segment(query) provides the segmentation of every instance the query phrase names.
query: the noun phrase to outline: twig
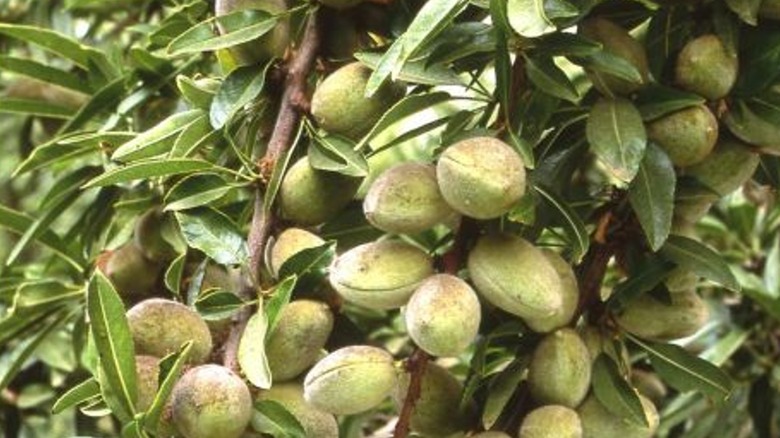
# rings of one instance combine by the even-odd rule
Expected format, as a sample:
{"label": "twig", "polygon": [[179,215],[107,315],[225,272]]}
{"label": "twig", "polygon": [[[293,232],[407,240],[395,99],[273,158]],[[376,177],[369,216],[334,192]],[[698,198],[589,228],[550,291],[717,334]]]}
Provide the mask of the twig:
{"label": "twig", "polygon": [[[290,148],[303,112],[308,110],[308,101],[306,97],[306,79],[314,64],[320,43],[318,12],[314,10],[309,15],[299,49],[288,66],[281,102],[275,125],[264,156],[260,160],[258,164],[261,170],[261,175],[267,182],[279,158]],[[242,298],[252,299],[257,287],[261,284],[265,247],[275,220],[274,215],[264,210],[264,192],[262,187],[258,187],[255,199],[253,216],[248,239],[250,252],[249,261],[249,275],[252,285],[242,289]],[[224,346],[223,364],[230,369],[238,370],[237,352],[239,343],[248,320],[253,310],[247,306],[240,311],[235,318],[233,326]]]}
{"label": "twig", "polygon": [[405,367],[410,376],[410,380],[405,399],[394,430],[394,438],[405,438],[409,435],[411,417],[414,411],[416,403],[420,396],[422,380],[424,374],[430,357],[420,349],[418,349],[406,360]]}

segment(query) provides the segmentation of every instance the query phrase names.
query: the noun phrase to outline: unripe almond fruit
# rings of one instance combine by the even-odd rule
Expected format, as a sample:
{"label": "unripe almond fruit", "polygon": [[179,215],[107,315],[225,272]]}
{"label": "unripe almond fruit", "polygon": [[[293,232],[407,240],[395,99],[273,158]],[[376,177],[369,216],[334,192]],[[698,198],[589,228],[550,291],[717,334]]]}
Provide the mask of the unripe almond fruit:
{"label": "unripe almond fruit", "polygon": [[569,324],[575,313],[579,302],[579,288],[576,277],[572,268],[560,255],[549,249],[542,249],[541,251],[551,264],[556,271],[560,278],[562,287],[562,305],[552,314],[546,317],[534,318],[525,318],[524,321],[533,331],[541,333],[546,333],[565,326]]}
{"label": "unripe almond fruit", "polygon": [[314,248],[322,245],[326,242],[322,238],[311,232],[298,228],[288,228],[279,235],[273,245],[270,253],[269,266],[272,274],[278,278],[279,271],[283,264],[296,254],[306,249]]}
{"label": "unripe almond fruit", "polygon": [[416,233],[424,231],[452,217],[455,213],[446,202],[440,193],[436,178],[435,168],[431,165],[415,162],[408,162],[393,166],[381,174],[371,185],[364,200],[363,207],[366,218],[373,226],[390,233]]}
{"label": "unripe almond fruit", "polygon": [[655,405],[643,395],[638,394],[639,398],[644,409],[648,425],[637,424],[628,419],[618,417],[605,408],[594,395],[589,396],[577,410],[581,419],[583,430],[583,438],[652,438],[659,426],[659,417]]}
{"label": "unripe almond fruit", "polygon": [[503,432],[497,431],[485,431],[487,432],[483,432],[468,436],[471,438],[513,438],[507,434]]}
{"label": "unripe almond fruit", "polygon": [[274,382],[279,382],[295,378],[316,361],[332,330],[334,322],[333,314],[325,303],[309,300],[299,300],[291,302],[283,308],[277,324],[267,341],[266,350],[269,365]]}
{"label": "unripe almond fruit", "polygon": [[433,261],[429,255],[420,249],[402,241],[383,240],[354,247],[337,258],[330,269],[329,280],[334,289],[348,301],[371,309],[388,309],[400,307],[406,303],[411,295],[421,282],[434,273]]}
{"label": "unripe almond fruit", "polygon": [[563,285],[561,279],[549,259],[538,249],[522,238],[508,234],[497,234],[481,237],[468,256],[467,264],[470,276],[478,292],[490,302],[503,310],[523,318],[536,319],[549,317],[560,311],[563,304]]}
{"label": "unripe almond fruit", "polygon": [[477,295],[467,283],[455,276],[447,274],[437,274],[423,281],[411,297],[405,309],[405,321],[409,335],[420,348],[433,356],[456,356],[463,352],[474,340],[478,333],[481,317],[481,310]]}
{"label": "unripe almond fruit", "polygon": [[649,67],[645,48],[624,29],[611,21],[603,18],[588,18],[579,24],[578,29],[579,33],[587,38],[602,44],[605,52],[623,59],[635,67],[642,80],[638,82],[632,82],[622,78],[592,69],[585,69],[594,86],[604,95],[626,95],[635,92],[648,82]]}
{"label": "unripe almond fruit", "polygon": [[718,124],[717,120],[710,110],[704,105],[696,105],[662,117],[648,124],[647,129],[648,138],[660,146],[667,154],[675,166],[682,167],[689,166],[701,162],[711,153],[718,139]]}
{"label": "unripe almond fruit", "polygon": [[366,86],[372,73],[371,69],[358,62],[354,62],[338,69],[323,80],[316,89],[311,99],[311,113],[321,128],[333,134],[338,134],[357,141],[368,132],[385,112],[405,94],[405,87],[398,83],[386,82],[370,97],[365,97]]}
{"label": "unripe almond fruit", "polygon": [[212,363],[193,368],[186,372],[176,384],[172,392],[172,410],[173,420],[177,430],[187,438],[237,438],[241,436],[249,424],[252,416],[252,400],[248,387],[240,377],[227,368]]}
{"label": "unripe almond fruit", "polygon": [[162,357],[179,350],[185,342],[192,340],[193,344],[188,361],[192,363],[203,363],[211,353],[212,345],[212,338],[208,327],[205,322],[195,311],[184,305],[170,300],[154,298],[145,300],[132,307],[127,313],[127,317],[137,354],[148,355]]}
{"label": "unripe almond fruit", "polygon": [[656,404],[660,404],[666,397],[668,393],[666,386],[660,378],[655,373],[638,369],[633,369],[631,375],[631,382],[638,392],[645,396]]}
{"label": "unripe almond fruit", "polygon": [[[303,427],[307,437],[326,438],[339,438],[339,433],[337,421],[333,415],[317,409],[304,400],[303,389],[300,383],[276,383],[268,390],[259,392],[258,400],[269,400],[277,402],[294,415]],[[252,419],[252,425],[257,430],[268,430],[267,418],[255,412]]]}
{"label": "unripe almond fruit", "polygon": [[738,69],[738,62],[737,57],[730,54],[718,36],[714,34],[707,34],[691,40],[683,47],[678,56],[675,68],[675,81],[682,88],[700,95],[710,100],[715,100],[726,96],[736,81]]}
{"label": "unripe almond fruit", "polygon": [[136,222],[134,232],[134,239],[135,243],[141,250],[146,258],[158,262],[164,262],[172,260],[176,255],[176,250],[164,239],[163,234],[164,221],[169,220],[159,208],[153,208],[144,213]]}
{"label": "unripe almond fruit", "polygon": [[350,346],[334,351],[318,362],[307,374],[304,381],[304,397],[308,403],[320,410],[338,415],[346,415],[366,411],[381,403],[391,392],[397,383],[397,377],[393,357],[384,350],[369,346]]}
{"label": "unripe almond fruit", "polygon": [[558,404],[569,407],[574,408],[585,398],[590,387],[591,371],[591,358],[588,348],[580,337],[574,330],[566,328],[546,335],[535,349],[529,366],[528,381],[530,392],[534,400],[542,404]]}
{"label": "unripe almond fruit", "polygon": [[678,339],[693,335],[707,322],[709,311],[706,303],[692,290],[687,292],[678,292],[670,295],[671,304],[664,303],[656,299],[649,294],[644,294],[628,303],[623,312],[617,319],[619,325],[628,332],[642,338],[662,341]]}
{"label": "unripe almond fruit", "polygon": [[316,225],[327,221],[332,218],[352,200],[360,184],[360,179],[332,172],[328,172],[312,168],[307,157],[303,157],[290,167],[284,177],[280,186],[279,200],[282,216],[300,225]]}
{"label": "unripe almond fruit", "polygon": [[108,256],[104,271],[114,287],[123,298],[132,302],[148,297],[152,295],[160,272],[162,268],[159,264],[153,262],[145,257],[137,246],[133,242],[129,242],[114,251]]}
{"label": "unripe almond fruit", "polygon": [[526,415],[521,424],[519,431],[519,438],[582,438],[583,434],[581,421],[577,412],[568,407],[557,405],[549,405],[535,409]]}
{"label": "unripe almond fruit", "polygon": [[[465,428],[468,424],[473,414],[473,405],[469,404],[462,410],[460,406],[460,401],[463,390],[463,386],[449,371],[434,363],[428,363],[421,379],[420,395],[415,404],[415,408],[411,416],[410,425],[413,431],[426,436],[441,437],[448,436]],[[406,397],[410,381],[409,372],[402,374],[399,380],[399,384],[394,396],[396,406],[400,409]]]}
{"label": "unripe almond fruit", "polygon": [[744,143],[731,139],[726,139],[719,142],[711,154],[701,162],[687,169],[686,174],[695,178],[700,182],[722,196],[729,194],[739,188],[752,177],[759,164],[759,156],[748,148]]}
{"label": "unripe almond fruit", "polygon": [[476,137],[462,140],[444,150],[437,163],[436,174],[440,191],[443,197],[452,208],[464,215],[479,219],[488,219],[498,217],[509,211],[525,192],[525,168],[521,157],[507,144],[495,138],[489,137]]}
{"label": "unripe almond fruit", "polygon": [[[282,58],[290,41],[290,26],[288,17],[281,17],[273,29],[256,40],[229,48],[231,54],[240,65],[254,64],[267,61],[271,58]],[[287,3],[283,0],[215,0],[215,15],[219,17],[243,10],[258,9],[273,15],[280,14],[287,10]],[[228,31],[222,25],[217,25],[222,33]]]}
{"label": "unripe almond fruit", "polygon": [[138,411],[145,412],[151,405],[154,399],[158,389],[159,364],[159,358],[145,355],[135,355],[136,371],[136,377],[137,397],[135,406]]}

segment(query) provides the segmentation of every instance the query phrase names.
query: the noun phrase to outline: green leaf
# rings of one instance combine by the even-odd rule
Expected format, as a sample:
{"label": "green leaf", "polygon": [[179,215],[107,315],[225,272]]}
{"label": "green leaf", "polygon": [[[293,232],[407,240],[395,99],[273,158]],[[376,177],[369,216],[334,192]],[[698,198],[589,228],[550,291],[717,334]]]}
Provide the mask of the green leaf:
{"label": "green leaf", "polygon": [[57,163],[61,163],[90,154],[98,154],[103,147],[111,149],[116,145],[124,142],[134,137],[135,133],[128,132],[109,131],[105,132],[98,132],[76,133],[58,137],[37,147],[14,171],[13,177]]}
{"label": "green leaf", "polygon": [[177,88],[184,99],[192,106],[205,110],[209,109],[216,93],[212,88],[212,84],[219,84],[215,78],[212,82],[207,82],[208,86],[203,86],[194,80],[181,74],[176,77]]}
{"label": "green leaf", "polygon": [[386,112],[382,116],[372,128],[370,132],[363,137],[356,147],[356,149],[360,150],[380,133],[397,122],[439,104],[450,100],[451,96],[445,92],[429,92],[431,93],[413,94],[406,96],[396,103]]}
{"label": "green leaf", "polygon": [[741,267],[734,267],[734,273],[741,287],[741,292],[761,307],[761,309],[776,320],[780,322],[780,299],[777,298],[777,295],[770,292],[764,286],[761,278],[750,272],[748,272]]}
{"label": "green leaf", "polygon": [[529,360],[526,358],[519,358],[514,360],[503,370],[494,377],[490,383],[487,397],[481,419],[483,425],[485,429],[490,429],[496,423],[512,397],[517,390],[519,385],[526,373]]}
{"label": "green leaf", "polygon": [[[449,67],[441,63],[429,64],[427,59],[424,58],[418,61],[409,61],[404,64],[400,71],[395,74],[394,78],[408,83],[426,85],[454,85],[463,86],[465,81],[454,71]],[[354,58],[373,69],[377,69],[382,58],[382,54],[371,52],[358,52],[354,54]]]}
{"label": "green leaf", "polygon": [[721,366],[727,362],[742,346],[750,337],[751,331],[735,327],[706,350],[699,357],[717,366]]}
{"label": "green leaf", "polygon": [[696,94],[677,89],[655,84],[651,84],[639,91],[635,103],[644,121],[651,121],[671,113],[687,108],[705,103],[706,99]]}
{"label": "green leaf", "polygon": [[661,284],[675,267],[674,263],[666,261],[656,257],[651,257],[636,268],[628,278],[616,285],[610,299],[610,305],[624,306],[632,300],[643,294],[652,290]]}
{"label": "green leaf", "polygon": [[98,382],[93,376],[73,386],[57,399],[52,408],[52,414],[56,415],[66,410],[83,403],[100,395],[100,388]]}
{"label": "green leaf", "polygon": [[186,252],[177,256],[171,263],[166,270],[164,280],[166,287],[175,295],[181,297],[181,282],[184,270],[186,259]]}
{"label": "green leaf", "polygon": [[18,316],[22,316],[26,317],[34,312],[51,310],[61,306],[67,302],[77,300],[83,298],[83,289],[69,284],[64,284],[57,280],[51,279],[46,280],[26,281],[17,287],[14,296],[11,306],[8,310],[8,315]]}
{"label": "green leaf", "polygon": [[627,183],[633,180],[638,171],[644,156],[647,142],[646,132],[640,113],[631,102],[623,98],[610,99],[602,98],[592,107],[587,121],[586,130],[587,137],[592,149],[611,175],[622,182]]}
{"label": "green leaf", "polygon": [[652,365],[655,370],[666,383],[681,391],[689,391],[693,390],[700,391],[716,400],[722,401],[728,398],[732,390],[732,383],[728,375],[718,367],[709,362],[693,355],[677,345],[656,343],[642,340],[628,334],[632,341],[648,353]]}
{"label": "green leaf", "polygon": [[246,243],[242,234],[238,228],[228,217],[214,209],[202,207],[184,212],[178,210],[175,214],[183,235],[189,246],[202,251],[209,257],[221,265],[236,265],[241,264],[247,259],[247,252]]}
{"label": "green leaf", "polygon": [[671,229],[674,207],[674,194],[676,183],[676,176],[674,166],[666,153],[654,144],[649,143],[646,152],[636,176],[630,185],[628,194],[631,205],[641,225],[650,246],[653,251],[660,249],[669,235]]}
{"label": "green leaf", "polygon": [[158,380],[158,389],[153,401],[146,413],[144,417],[144,427],[152,432],[156,432],[166,406],[169,401],[170,395],[184,367],[187,363],[192,347],[193,341],[190,340],[183,344],[179,350],[161,359],[159,363],[160,369]]}
{"label": "green leaf", "polygon": [[80,128],[89,121],[100,114],[116,106],[120,102],[126,91],[128,78],[123,76],[115,79],[104,86],[92,95],[91,99],[85,104],[60,128],[59,133],[65,133],[73,131]]}
{"label": "green leaf", "polygon": [[69,72],[59,69],[28,59],[4,55],[0,55],[0,70],[3,70],[27,76],[41,81],[86,94],[91,94],[92,91],[88,84],[77,76]]}
{"label": "green leaf", "polygon": [[283,405],[273,400],[260,400],[255,402],[254,407],[255,411],[253,423],[252,424],[256,432],[270,435],[276,438],[305,438],[308,436],[302,425],[291,412],[286,409]]}
{"label": "green leaf", "polygon": [[606,354],[600,353],[594,362],[592,374],[592,387],[595,395],[601,404],[620,419],[627,419],[633,423],[643,426],[649,426],[645,412],[637,393],[622,376],[618,367],[614,360]]}
{"label": "green leaf", "polygon": [[584,224],[579,216],[568,204],[552,191],[548,190],[537,185],[534,188],[542,197],[548,205],[560,214],[560,221],[569,238],[569,242],[572,246],[572,259],[575,263],[579,262],[588,250],[590,242],[589,235]]}
{"label": "green leaf", "polygon": [[[295,147],[286,148],[288,149],[275,161],[271,176],[264,194],[259,189],[256,195],[259,201],[262,197],[263,209],[266,214],[271,214],[272,208],[282,182],[284,176],[290,164],[291,159],[295,151]],[[295,138],[291,144],[296,145],[300,138],[305,125],[301,123],[297,131]]]}
{"label": "green leaf", "polygon": [[726,5],[735,13],[739,16],[741,20],[750,25],[755,26],[758,24],[758,14],[762,1],[763,0],[725,0]]}
{"label": "green leaf", "polygon": [[763,278],[764,285],[768,291],[776,296],[780,297],[780,236],[776,236],[772,245],[768,252],[765,264]]}
{"label": "green leaf", "polygon": [[566,33],[553,33],[539,38],[535,47],[535,52],[549,56],[588,56],[596,53],[602,50],[602,44],[588,39],[576,34]]}
{"label": "green leaf", "polygon": [[174,211],[185,210],[208,205],[213,203],[221,198],[234,189],[227,181],[217,174],[206,173],[188,176],[178,182],[169,190],[164,199],[165,211]]}
{"label": "green leaf", "polygon": [[363,177],[368,175],[369,168],[368,163],[361,153],[356,151],[354,143],[348,139],[340,136],[339,135],[313,135],[307,152],[309,163],[312,168],[327,171],[335,172],[350,176],[359,177]]}
{"label": "green leaf", "polygon": [[657,8],[649,22],[645,44],[650,71],[654,77],[658,78],[662,77],[663,72],[669,62],[674,62],[676,55],[685,43],[691,39],[696,21],[689,9],[676,7],[668,8]]}
{"label": "green leaf", "polygon": [[372,96],[392,73],[393,80],[397,78],[409,59],[419,51],[423,45],[431,40],[448,26],[457,15],[465,9],[468,4],[468,0],[428,0],[421,8],[405,32],[398,38],[394,42],[377,63],[376,67],[366,86],[366,96]]}
{"label": "green leaf", "polygon": [[237,311],[246,305],[236,294],[226,291],[213,291],[198,298],[194,306],[203,319],[210,321],[222,320],[231,316]]}
{"label": "green leaf", "polygon": [[178,158],[176,159],[164,159],[145,161],[134,163],[126,166],[113,169],[93,179],[83,186],[83,189],[112,185],[130,182],[136,180],[157,177],[191,173],[209,170],[215,168],[211,163],[197,159],[188,159]]}
{"label": "green leaf", "polygon": [[102,52],[94,48],[80,44],[78,41],[70,37],[49,29],[35,26],[5,23],[0,23],[0,34],[4,34],[10,37],[22,40],[39,46],[46,50],[61,56],[72,61],[83,68],[88,68],[93,63],[104,63],[106,58]]}
{"label": "green leaf", "polygon": [[270,298],[265,301],[264,310],[268,323],[268,333],[272,333],[276,326],[281,315],[281,311],[289,302],[297,283],[297,277],[293,275],[285,278],[275,286]]}
{"label": "green leaf", "polygon": [[259,306],[259,310],[251,316],[242,335],[239,345],[238,354],[238,362],[246,378],[255,386],[262,389],[270,389],[272,382],[271,372],[266,354],[265,347],[266,334],[268,329],[268,320],[262,307],[263,306]]}
{"label": "green leaf", "polygon": [[247,66],[238,68],[232,71],[222,83],[212,102],[209,113],[211,125],[216,129],[220,129],[243,107],[257,99],[263,89],[267,72],[274,61],[270,61],[263,66]]}
{"label": "green leaf", "polygon": [[642,76],[634,64],[622,57],[603,50],[584,57],[571,57],[571,60],[577,64],[590,69],[620,78],[633,83],[643,83]]}
{"label": "green leaf", "polygon": [[575,102],[579,99],[579,95],[576,89],[570,80],[566,75],[553,61],[551,57],[529,56],[525,58],[526,72],[529,78],[539,90],[554,96],[571,102]]}
{"label": "green leaf", "polygon": [[73,110],[66,107],[53,104],[49,102],[28,99],[4,98],[0,100],[0,113],[6,113],[28,115],[59,119],[69,119],[73,114]]}
{"label": "green leaf", "polygon": [[527,38],[535,38],[552,32],[556,29],[554,24],[545,10],[545,2],[542,0],[508,0],[507,9],[509,22],[512,28],[520,35]]}
{"label": "green leaf", "polygon": [[[219,50],[257,39],[272,30],[278,22],[278,18],[265,11],[254,9],[246,9],[222,16],[211,18],[194,26],[171,41],[167,48],[167,54],[172,57],[184,54]],[[214,25],[215,21],[226,31],[220,35],[214,32]]]}
{"label": "green leaf", "polygon": [[209,118],[207,114],[203,114],[184,128],[177,136],[169,153],[169,158],[183,158],[192,156],[198,150],[207,145],[216,143],[220,136],[221,132],[212,128]]}
{"label": "green leaf", "polygon": [[133,139],[123,144],[115,150],[111,157],[112,161],[127,162],[162,154],[169,151],[172,147],[177,137],[187,126],[204,117],[203,111],[199,110],[192,110],[183,112],[176,113],[165,119],[153,127],[141,133]]}
{"label": "green leaf", "polygon": [[285,278],[294,275],[300,278],[306,275],[312,274],[322,276],[330,265],[336,255],[336,241],[329,241],[319,246],[305,249],[296,253],[284,262],[279,269],[278,278]]}
{"label": "green leaf", "polygon": [[[35,238],[36,240],[54,251],[60,257],[80,272],[84,271],[86,264],[82,257],[79,253],[73,251],[67,247],[57,234],[50,230],[47,230]],[[34,219],[24,214],[0,205],[0,228],[5,228],[19,234],[25,233],[34,223]]]}
{"label": "green leaf", "polygon": [[135,411],[134,407],[137,396],[135,360],[135,352],[132,335],[125,314],[125,309],[121,299],[109,281],[100,270],[96,270],[89,282],[87,294],[87,312],[89,316],[92,336],[108,386],[118,401],[120,410],[113,413],[124,422],[134,417]]}
{"label": "green leaf", "polygon": [[134,419],[123,426],[121,432],[121,438],[147,438],[149,437],[142,428],[140,420]]}
{"label": "green leaf", "polygon": [[68,313],[67,309],[54,313],[48,320],[33,328],[29,328],[25,329],[22,339],[11,348],[7,349],[0,358],[0,390],[6,389],[11,382],[16,376],[23,366],[39,345],[45,338],[71,319],[73,312]]}
{"label": "green leaf", "polygon": [[740,291],[740,285],[722,256],[707,246],[692,239],[681,236],[671,235],[661,250],[661,254],[678,265],[693,272],[699,276],[708,279],[736,292]]}

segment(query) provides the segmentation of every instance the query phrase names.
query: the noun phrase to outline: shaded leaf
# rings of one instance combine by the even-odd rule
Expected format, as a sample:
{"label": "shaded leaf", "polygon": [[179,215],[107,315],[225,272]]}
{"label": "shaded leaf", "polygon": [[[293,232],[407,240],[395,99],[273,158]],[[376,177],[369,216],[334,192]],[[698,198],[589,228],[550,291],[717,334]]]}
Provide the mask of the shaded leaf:
{"label": "shaded leaf", "polygon": [[266,74],[273,62],[270,61],[263,66],[250,66],[240,67],[232,71],[222,83],[212,102],[209,113],[211,125],[216,129],[220,129],[242,108],[256,99],[264,87]]}
{"label": "shaded leaf", "polygon": [[651,84],[639,91],[635,102],[640,113],[644,121],[651,121],[671,113],[690,107],[705,103],[706,99],[696,94],[677,89],[655,84]]}
{"label": "shaded leaf", "polygon": [[334,259],[336,255],[336,241],[330,241],[316,247],[307,248],[296,253],[284,262],[279,269],[278,278],[285,278],[294,274],[299,278],[310,274],[322,276]]}
{"label": "shaded leaf", "polygon": [[405,118],[432,107],[443,102],[450,100],[450,93],[442,92],[430,92],[432,93],[412,94],[403,98],[386,111],[369,132],[361,140],[355,148],[359,150],[377,135],[395,123]]}
{"label": "shaded leaf", "polygon": [[176,352],[171,354],[160,360],[159,364],[158,389],[153,400],[144,417],[144,427],[148,430],[155,432],[159,424],[175,384],[179,379],[181,373],[188,360],[192,347],[193,341],[189,340]]}
{"label": "shaded leaf", "polygon": [[296,417],[281,404],[273,400],[259,400],[254,403],[255,415],[252,425],[256,431],[262,433],[270,435],[276,438],[306,438],[307,434],[303,427]]}
{"label": "shaded leaf", "polygon": [[670,233],[674,208],[674,194],[676,183],[676,176],[673,164],[665,152],[651,142],[647,148],[646,152],[636,176],[629,187],[629,201],[642,227],[651,249],[656,252],[663,245]]}
{"label": "shaded leaf", "polygon": [[153,127],[141,133],[131,140],[123,144],[113,152],[111,159],[115,161],[124,162],[132,161],[161,154],[169,151],[180,132],[189,125],[204,116],[202,110],[191,110],[183,112],[176,113],[165,119]]}
{"label": "shaded leaf", "polygon": [[488,394],[484,407],[481,420],[485,429],[489,429],[496,423],[512,397],[517,390],[519,385],[526,373],[528,366],[528,358],[520,358],[513,361],[490,382]]}
{"label": "shaded leaf", "polygon": [[86,94],[91,94],[91,90],[88,84],[77,76],[69,72],[59,69],[28,59],[4,55],[0,55],[0,70],[3,70],[23,75],[48,83]]}
{"label": "shaded leaf", "polygon": [[531,38],[538,37],[551,32],[555,31],[555,25],[545,10],[545,2],[542,0],[508,0],[507,7],[509,25],[520,35],[527,38]]}
{"label": "shaded leaf", "polygon": [[66,309],[55,313],[43,323],[33,328],[29,328],[25,329],[24,336],[13,348],[5,352],[0,358],[0,390],[7,388],[10,383],[16,376],[28,359],[44,339],[69,320],[72,316],[72,311],[69,315]]}
{"label": "shaded leaf", "polygon": [[36,45],[72,61],[80,66],[84,68],[89,68],[91,63],[97,63],[102,66],[107,64],[105,55],[100,51],[96,49],[82,44],[70,37],[52,30],[36,26],[6,23],[0,23],[0,34],[4,34],[10,37],[19,39]]}
{"label": "shaded leaf", "polygon": [[309,163],[312,168],[327,171],[335,172],[350,176],[359,177],[363,177],[368,175],[369,168],[368,163],[361,153],[356,151],[354,143],[346,138],[335,135],[313,135],[307,153]]}
{"label": "shaded leaf", "polygon": [[572,246],[572,259],[575,263],[579,262],[588,250],[590,241],[589,235],[582,220],[578,215],[565,201],[561,199],[553,192],[545,189],[537,185],[533,187],[538,192],[548,205],[560,214],[560,222],[569,238],[569,242]]}
{"label": "shaded leaf", "polygon": [[[464,82],[456,72],[441,63],[429,64],[424,59],[419,61],[410,61],[405,63],[401,69],[395,74],[394,78],[409,83],[427,85],[464,85]],[[370,52],[358,52],[353,56],[361,62],[373,69],[379,68],[379,63],[382,58],[382,54]]]}
{"label": "shaded leaf", "polygon": [[630,339],[648,353],[652,365],[655,370],[665,382],[681,391],[688,391],[695,390],[700,391],[716,400],[726,400],[732,392],[732,382],[726,373],[713,364],[693,355],[677,345],[656,343],[639,339],[629,334]]}
{"label": "shaded leaf", "polygon": [[268,333],[272,333],[276,326],[281,315],[282,309],[288,304],[297,283],[297,277],[293,275],[288,277],[287,277],[276,285],[270,298],[265,301],[264,310],[268,323]]}
{"label": "shaded leaf", "polygon": [[671,235],[665,244],[661,249],[661,254],[678,265],[693,272],[699,276],[708,279],[734,291],[740,291],[740,286],[732,272],[722,256],[707,246],[690,238],[675,235]]}
{"label": "shaded leaf", "polygon": [[93,179],[83,186],[84,189],[118,184],[130,182],[135,180],[205,171],[214,168],[212,164],[202,160],[178,158],[179,159],[162,159],[138,162],[110,170],[99,176]]}
{"label": "shaded leaf", "polygon": [[207,293],[196,300],[194,304],[197,311],[205,320],[210,321],[222,320],[229,317],[244,306],[245,304],[237,295],[231,292],[218,290]]}
{"label": "shaded leaf", "polygon": [[627,419],[633,423],[643,426],[649,426],[644,409],[637,393],[622,376],[616,362],[608,355],[601,352],[593,363],[592,380],[592,386],[595,396],[604,407],[613,414],[622,419]]}
{"label": "shaded leaf", "polygon": [[[271,30],[277,24],[278,18],[265,11],[254,9],[245,9],[218,17],[213,17],[192,27],[171,41],[167,48],[167,54],[171,56],[208,51],[213,51],[230,47],[257,39]],[[214,32],[214,25],[215,20],[225,30],[221,35]]]}
{"label": "shaded leaf", "polygon": [[577,91],[572,83],[563,71],[553,62],[552,58],[539,56],[537,57],[530,56],[526,58],[526,72],[529,78],[541,91],[571,102],[576,102],[579,98]]}
{"label": "shaded leaf", "polygon": [[220,176],[216,174],[205,173],[189,176],[184,178],[178,182],[169,190],[164,199],[164,211],[174,211],[191,209],[197,207],[209,205],[218,200],[235,188],[230,185]]}

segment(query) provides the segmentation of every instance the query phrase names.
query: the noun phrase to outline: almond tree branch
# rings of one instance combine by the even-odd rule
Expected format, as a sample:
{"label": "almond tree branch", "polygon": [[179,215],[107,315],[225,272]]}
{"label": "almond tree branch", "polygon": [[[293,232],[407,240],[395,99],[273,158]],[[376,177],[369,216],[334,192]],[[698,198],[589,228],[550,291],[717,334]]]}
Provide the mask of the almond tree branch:
{"label": "almond tree branch", "polygon": [[399,417],[394,430],[394,438],[406,438],[410,431],[410,422],[416,403],[419,398],[421,392],[422,378],[425,372],[429,359],[429,355],[419,348],[405,361],[405,367],[410,376],[409,386],[406,395]]}
{"label": "almond tree branch", "polygon": [[[308,100],[306,96],[306,80],[314,65],[320,43],[318,11],[313,9],[308,17],[303,37],[297,51],[288,64],[280,106],[275,125],[264,156],[258,162],[264,182],[268,180],[279,158],[284,155],[291,146],[303,113],[308,111]],[[274,214],[264,211],[264,187],[258,187],[255,198],[254,209],[248,240],[250,254],[249,259],[249,275],[253,286],[247,287],[242,291],[242,298],[252,300],[256,294],[256,286],[261,284],[265,248],[275,221]],[[223,349],[223,365],[237,372],[239,368],[237,356],[239,342],[253,309],[247,305],[237,315]]]}

